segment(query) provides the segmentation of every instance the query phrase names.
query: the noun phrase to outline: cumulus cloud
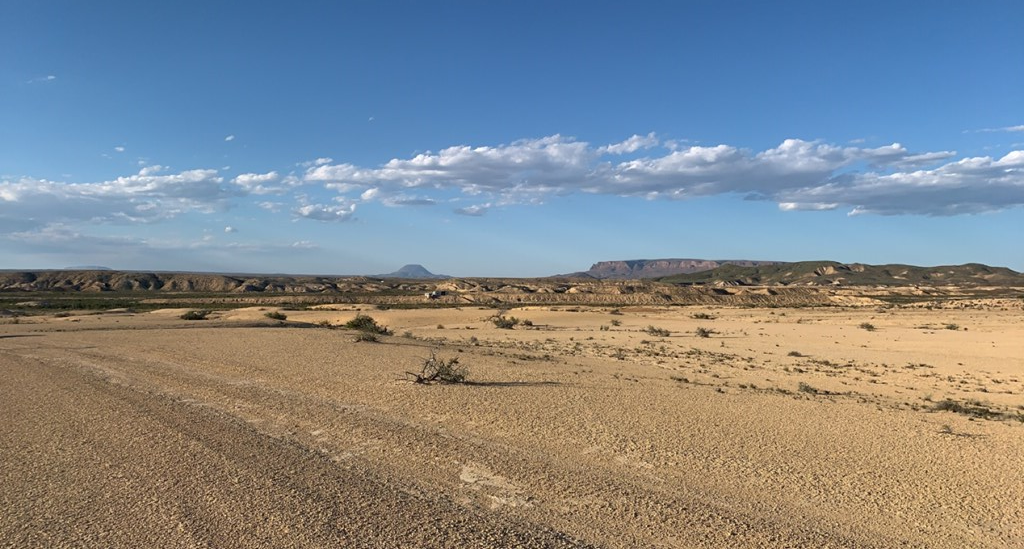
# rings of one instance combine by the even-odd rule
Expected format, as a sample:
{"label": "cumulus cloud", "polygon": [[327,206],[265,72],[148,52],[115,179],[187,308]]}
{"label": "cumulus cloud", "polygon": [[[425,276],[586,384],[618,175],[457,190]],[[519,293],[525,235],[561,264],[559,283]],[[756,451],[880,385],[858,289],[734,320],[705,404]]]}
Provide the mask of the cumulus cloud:
{"label": "cumulus cloud", "polygon": [[482,216],[493,206],[489,203],[473,205],[465,207],[454,209],[453,212],[460,215],[477,217]]}
{"label": "cumulus cloud", "polygon": [[280,178],[279,174],[275,171],[261,174],[257,173],[247,173],[241,174],[232,179],[232,183],[240,187],[247,193],[259,195],[265,194],[280,193],[284,191],[283,187],[270,184],[277,182]]}
{"label": "cumulus cloud", "polygon": [[223,229],[225,233],[236,233],[237,231],[236,227],[231,226],[227,226]]}
{"label": "cumulus cloud", "polygon": [[33,78],[25,82],[27,84],[49,83],[56,80],[58,78],[54,75],[47,75],[41,77]]}
{"label": "cumulus cloud", "polygon": [[[653,134],[635,135],[615,144],[597,145],[558,135],[489,146],[462,145],[390,160],[375,167],[336,162],[324,156],[302,164],[300,173],[248,172],[226,179],[218,169],[171,170],[158,164],[141,166],[137,173],[106,181],[87,183],[61,182],[44,179],[0,177],[0,229],[21,231],[54,223],[147,223],[170,219],[183,214],[221,212],[244,201],[273,213],[290,212],[295,218],[337,222],[352,220],[358,203],[376,202],[389,207],[431,206],[452,200],[473,205],[455,208],[455,214],[479,217],[491,209],[517,204],[543,204],[549,197],[579,193],[637,197],[652,200],[678,200],[717,195],[732,195],[743,199],[774,201],[782,211],[817,211],[843,209],[855,215],[954,215],[994,211],[1024,205],[1024,151],[1015,150],[997,159],[988,156],[959,158],[955,151],[913,151],[899,143],[877,147],[788,139],[765,150],[751,150],[727,144],[702,145],[660,140]],[[257,201],[256,196],[277,194],[275,201]]]}
{"label": "cumulus cloud", "polygon": [[636,152],[641,149],[648,149],[659,145],[659,141],[653,132],[645,136],[634,135],[626,140],[616,144],[608,145],[597,148],[598,153],[616,154],[616,155]]}
{"label": "cumulus cloud", "polygon": [[[580,192],[662,199],[680,199],[733,193],[749,199],[775,201],[784,210],[819,210],[846,207],[859,212],[946,215],[1003,209],[1024,204],[1024,183],[1013,153],[998,161],[983,157],[955,160],[956,151],[912,152],[899,143],[878,147],[840,146],[818,141],[787,139],[777,146],[757,152],[725,144],[707,146],[660,143],[652,133],[609,145],[596,146],[558,135],[495,146],[456,146],[403,159],[397,158],[373,168],[346,163],[309,166],[304,175],[305,182],[321,184],[340,193],[362,191],[364,200],[379,199],[416,189],[420,195],[447,189],[491,199],[486,207],[459,208],[457,214],[480,215],[493,205],[542,202],[545,196]],[[642,157],[615,162],[613,156],[661,147]],[[990,170],[966,169],[976,165],[990,166]]]}
{"label": "cumulus cloud", "polygon": [[330,222],[342,222],[350,220],[354,215],[356,208],[355,204],[340,205],[336,206],[320,204],[306,204],[298,207],[293,210],[294,215],[301,218]]}
{"label": "cumulus cloud", "polygon": [[200,212],[209,213],[225,209],[233,192],[223,185],[223,180],[214,169],[197,169],[163,174],[164,166],[145,166],[136,174],[96,183],[64,183],[44,179],[24,178],[12,181],[0,181],[0,204],[6,204],[21,219],[36,220],[36,224],[81,220],[96,222],[148,222],[171,218],[186,212]]}
{"label": "cumulus cloud", "polygon": [[115,151],[120,153],[125,152],[126,148],[123,146],[115,146],[114,149]]}
{"label": "cumulus cloud", "polygon": [[231,134],[232,135],[227,135],[224,139],[225,142],[229,142],[235,140],[235,135]]}

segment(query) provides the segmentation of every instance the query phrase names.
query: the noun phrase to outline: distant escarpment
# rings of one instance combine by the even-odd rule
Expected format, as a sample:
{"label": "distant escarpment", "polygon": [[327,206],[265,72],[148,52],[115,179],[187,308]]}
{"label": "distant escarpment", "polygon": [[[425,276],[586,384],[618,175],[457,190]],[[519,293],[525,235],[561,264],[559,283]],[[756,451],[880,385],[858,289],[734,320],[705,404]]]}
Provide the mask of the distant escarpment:
{"label": "distant escarpment", "polygon": [[809,261],[751,266],[725,265],[709,270],[660,278],[660,282],[721,286],[954,286],[1000,286],[1015,287],[1024,286],[1024,275],[1004,267],[993,267],[974,263],[961,265],[926,267],[898,264],[877,265],[847,264],[831,261]]}
{"label": "distant escarpment", "polygon": [[673,275],[693,273],[715,269],[724,265],[732,265],[746,267],[777,264],[779,262],[769,261],[733,260],[678,259],[642,259],[638,260],[603,261],[593,264],[589,270],[579,274],[585,275],[600,279],[632,279],[659,278]]}

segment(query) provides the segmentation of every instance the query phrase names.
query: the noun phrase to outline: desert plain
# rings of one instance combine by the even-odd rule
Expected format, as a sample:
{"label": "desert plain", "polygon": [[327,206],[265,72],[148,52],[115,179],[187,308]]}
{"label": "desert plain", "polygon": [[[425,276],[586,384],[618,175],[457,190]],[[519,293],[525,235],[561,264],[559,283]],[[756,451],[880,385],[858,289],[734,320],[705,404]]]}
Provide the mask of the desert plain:
{"label": "desert plain", "polygon": [[[891,305],[853,303],[826,307],[509,305],[502,309],[476,305],[402,309],[350,303],[287,307],[260,305],[215,310],[204,320],[182,320],[183,309],[80,311],[0,319],[0,547],[841,547],[1024,548],[1024,299],[1003,298]],[[416,384],[409,380],[432,354],[469,369],[465,383]],[[367,314],[393,333],[362,342],[344,323]],[[509,330],[495,326],[497,316],[520,321]]]}

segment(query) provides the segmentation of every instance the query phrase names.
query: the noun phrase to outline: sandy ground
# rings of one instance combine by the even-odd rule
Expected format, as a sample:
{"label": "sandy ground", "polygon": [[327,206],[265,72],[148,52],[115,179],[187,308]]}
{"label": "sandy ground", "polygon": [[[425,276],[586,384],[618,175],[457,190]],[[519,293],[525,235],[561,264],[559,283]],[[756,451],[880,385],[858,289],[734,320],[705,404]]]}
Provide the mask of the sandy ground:
{"label": "sandy ground", "polygon": [[[180,310],[2,320],[0,333],[0,546],[11,547],[562,547],[1024,547],[1024,317],[1020,309],[989,305],[961,309],[523,308],[504,313],[533,323],[509,331],[495,328],[490,309],[378,310],[350,305],[288,312],[286,322],[271,322],[260,307],[215,313],[206,321],[183,322]],[[433,351],[469,367],[470,384],[421,386],[404,380]],[[352,331],[310,326],[344,323],[361,310],[395,330],[377,343],[355,342]],[[968,407],[979,416],[932,409],[946,399]]]}

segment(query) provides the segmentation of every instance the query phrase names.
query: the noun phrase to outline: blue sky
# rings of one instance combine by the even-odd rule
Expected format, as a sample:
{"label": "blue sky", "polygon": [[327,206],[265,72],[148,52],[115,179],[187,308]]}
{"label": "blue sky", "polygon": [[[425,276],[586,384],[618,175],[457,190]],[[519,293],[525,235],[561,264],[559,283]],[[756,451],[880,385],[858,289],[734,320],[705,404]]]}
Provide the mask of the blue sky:
{"label": "blue sky", "polygon": [[675,257],[811,260],[932,265],[980,262],[1024,270],[1024,3],[1018,1],[956,2],[223,2],[51,2],[0,0],[0,268],[53,268],[98,264],[118,269],[353,274],[389,272],[406,263],[422,263],[434,272],[466,276],[539,276],[583,270],[599,260]]}

